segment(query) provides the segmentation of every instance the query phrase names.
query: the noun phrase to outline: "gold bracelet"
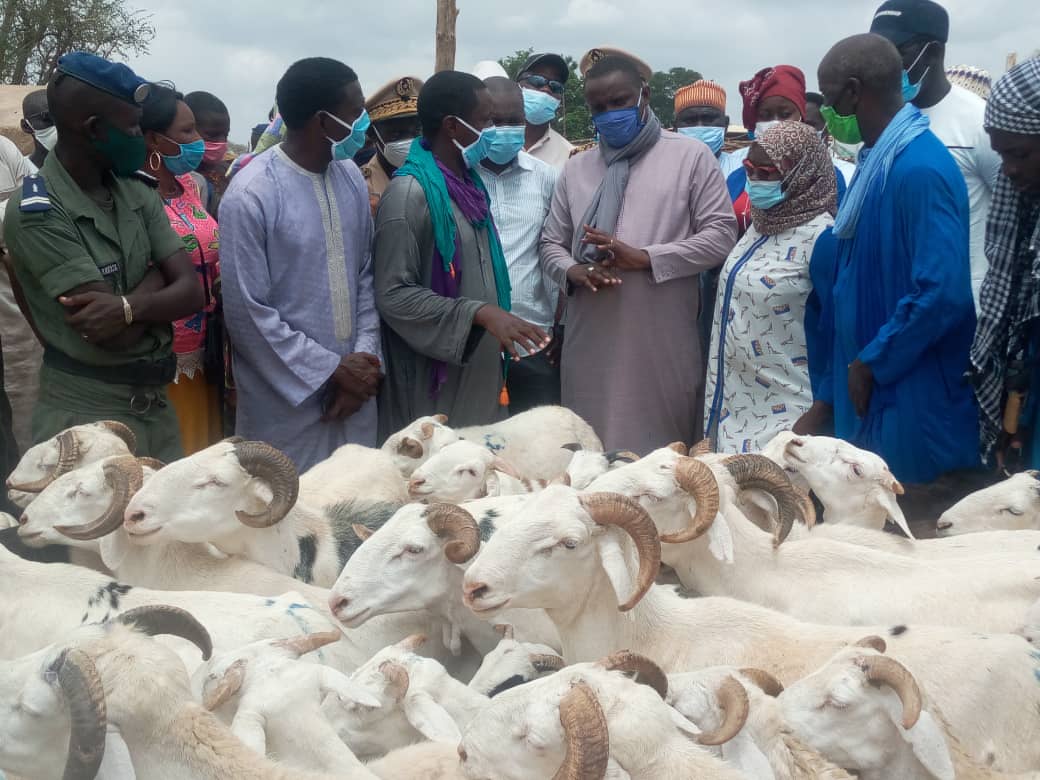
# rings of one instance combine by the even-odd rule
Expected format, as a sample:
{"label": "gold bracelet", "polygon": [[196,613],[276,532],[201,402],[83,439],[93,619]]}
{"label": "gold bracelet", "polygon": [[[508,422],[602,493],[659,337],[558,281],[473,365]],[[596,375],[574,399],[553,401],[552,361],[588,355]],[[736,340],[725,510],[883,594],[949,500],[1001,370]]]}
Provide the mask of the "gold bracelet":
{"label": "gold bracelet", "polygon": [[121,296],[121,301],[122,301],[125,324],[129,326],[133,324],[133,309],[125,296]]}

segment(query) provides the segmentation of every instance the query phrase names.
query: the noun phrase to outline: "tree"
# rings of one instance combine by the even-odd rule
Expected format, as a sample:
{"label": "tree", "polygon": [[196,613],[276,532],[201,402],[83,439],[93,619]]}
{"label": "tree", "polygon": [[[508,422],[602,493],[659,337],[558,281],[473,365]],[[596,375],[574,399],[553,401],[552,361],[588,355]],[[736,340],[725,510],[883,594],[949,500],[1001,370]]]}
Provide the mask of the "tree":
{"label": "tree", "polygon": [[20,84],[45,84],[55,72],[59,56],[74,50],[87,51],[106,58],[127,56],[146,52],[156,32],[149,14],[125,6],[123,0],[0,0],[0,82]]}
{"label": "tree", "polygon": [[674,118],[674,97],[677,90],[702,78],[701,73],[682,67],[675,67],[666,72],[658,71],[654,73],[650,83],[651,91],[651,107],[664,127],[671,128]]}

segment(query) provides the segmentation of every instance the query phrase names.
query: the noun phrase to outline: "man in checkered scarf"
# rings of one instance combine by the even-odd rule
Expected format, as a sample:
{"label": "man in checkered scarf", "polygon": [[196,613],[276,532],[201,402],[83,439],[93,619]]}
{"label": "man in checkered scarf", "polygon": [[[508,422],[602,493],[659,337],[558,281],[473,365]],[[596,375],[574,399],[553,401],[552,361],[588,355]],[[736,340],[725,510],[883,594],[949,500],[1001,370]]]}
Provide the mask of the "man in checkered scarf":
{"label": "man in checkered scarf", "polygon": [[[1040,58],[1032,58],[1009,71],[995,84],[986,107],[985,124],[993,149],[1000,154],[1004,165],[991,202],[986,235],[986,253],[990,266],[981,294],[981,310],[971,356],[973,378],[980,411],[980,443],[984,460],[994,454],[999,465],[1003,465],[1007,447],[1021,448],[1021,437],[1015,435],[1019,417],[1038,434],[1036,422],[1040,408],[1040,398],[1032,398],[1021,415],[1016,414],[1016,404],[1005,405],[1005,401],[1031,384],[1034,396],[1040,394],[1040,219]],[[1040,447],[1034,447],[1032,460],[1040,463]]]}

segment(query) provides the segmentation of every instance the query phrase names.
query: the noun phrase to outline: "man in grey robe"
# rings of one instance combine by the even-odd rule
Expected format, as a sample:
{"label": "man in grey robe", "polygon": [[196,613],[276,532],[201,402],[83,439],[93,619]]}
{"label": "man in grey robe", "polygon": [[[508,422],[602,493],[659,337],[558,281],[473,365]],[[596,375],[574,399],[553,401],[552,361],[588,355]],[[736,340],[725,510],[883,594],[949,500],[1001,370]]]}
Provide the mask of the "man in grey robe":
{"label": "man in grey robe", "polygon": [[569,293],[562,361],[562,402],[593,425],[607,449],[628,449],[643,454],[676,440],[690,445],[701,437],[701,412],[696,400],[705,379],[697,326],[700,301],[698,274],[722,263],[736,242],[736,224],[725,183],[713,154],[704,143],[662,129],[649,106],[649,67],[628,53],[600,47],[582,58],[586,99],[600,138],[599,147],[576,155],[566,165],[557,186],[541,240],[541,257],[546,270]]}
{"label": "man in grey robe", "polygon": [[221,266],[225,316],[233,351],[238,402],[236,432],[246,438],[266,441],[287,453],[302,472],[326,457],[347,442],[376,445],[376,399],[380,378],[379,322],[374,304],[370,247],[372,223],[366,182],[350,158],[363,144],[367,122],[362,91],[354,72],[341,62],[313,57],[293,64],[278,84],[278,104],[287,129],[286,141],[256,158],[234,178],[221,203]]}
{"label": "man in grey robe", "polygon": [[543,330],[509,313],[509,274],[490,212],[486,189],[475,170],[493,137],[492,102],[484,83],[470,74],[445,70],[424,83],[417,102],[423,137],[414,142],[408,158],[382,196],[376,219],[374,250],[376,304],[384,322],[383,343],[388,372],[380,398],[380,440],[421,416],[443,412],[457,426],[492,422],[505,414],[502,352],[518,359],[517,344],[531,353],[546,347],[550,338]]}

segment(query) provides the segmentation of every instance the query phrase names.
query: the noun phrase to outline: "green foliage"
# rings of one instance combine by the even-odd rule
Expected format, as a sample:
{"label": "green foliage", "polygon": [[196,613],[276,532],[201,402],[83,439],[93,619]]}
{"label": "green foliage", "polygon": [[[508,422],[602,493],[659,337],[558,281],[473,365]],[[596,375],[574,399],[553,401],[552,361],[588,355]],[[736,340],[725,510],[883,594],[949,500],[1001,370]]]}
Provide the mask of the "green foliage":
{"label": "green foliage", "polygon": [[58,58],[63,54],[75,50],[87,51],[108,58],[146,52],[155,32],[150,16],[141,11],[126,7],[123,0],[0,0],[0,83],[29,84],[45,84],[56,69]]}
{"label": "green foliage", "polygon": [[[573,142],[588,140],[593,136],[594,132],[589,111],[585,103],[583,92],[583,81],[578,73],[577,62],[571,56],[564,56],[570,70],[570,76],[566,85],[562,110],[552,126]],[[666,72],[655,72],[650,82],[651,96],[651,106],[664,126],[670,128],[674,116],[673,105],[674,95],[677,89],[700,79],[701,75],[697,72],[683,67],[675,67]],[[533,52],[533,47],[500,59],[500,63],[511,78],[515,79],[523,63]]]}

